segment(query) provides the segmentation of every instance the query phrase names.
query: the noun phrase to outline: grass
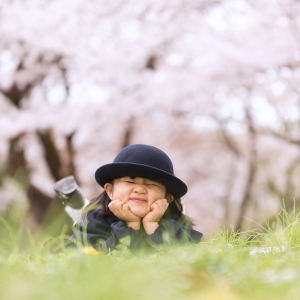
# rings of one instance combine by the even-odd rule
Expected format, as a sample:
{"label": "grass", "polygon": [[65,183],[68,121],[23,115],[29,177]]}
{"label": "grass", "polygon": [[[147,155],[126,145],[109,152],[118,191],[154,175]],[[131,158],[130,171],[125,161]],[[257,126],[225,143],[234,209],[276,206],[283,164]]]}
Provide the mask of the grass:
{"label": "grass", "polygon": [[300,216],[294,211],[290,215],[283,209],[273,224],[266,222],[265,226],[258,225],[258,229],[241,233],[234,232],[234,230],[219,229],[215,237],[198,245],[175,246],[164,249],[156,253],[130,253],[123,250],[114,252],[107,256],[87,246],[78,250],[64,251],[65,227],[60,236],[42,235],[37,237],[20,225],[21,213],[13,209],[0,219],[0,299],[31,299],[154,299],[225,299],[300,299],[300,254],[299,250],[300,232]]}

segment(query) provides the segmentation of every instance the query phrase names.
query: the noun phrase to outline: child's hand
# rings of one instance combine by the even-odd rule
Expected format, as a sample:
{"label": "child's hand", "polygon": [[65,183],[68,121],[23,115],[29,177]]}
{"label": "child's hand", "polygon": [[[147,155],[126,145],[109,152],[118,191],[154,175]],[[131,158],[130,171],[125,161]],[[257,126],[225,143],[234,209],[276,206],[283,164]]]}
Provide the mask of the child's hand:
{"label": "child's hand", "polygon": [[158,222],[159,222],[161,218],[164,214],[167,209],[169,204],[168,203],[166,199],[160,199],[156,201],[151,205],[151,210],[143,219],[143,223]]}
{"label": "child's hand", "polygon": [[129,204],[124,202],[126,201],[116,200],[112,200],[108,206],[111,212],[121,220],[127,223],[128,227],[130,227],[136,230],[140,229],[140,222],[141,218],[133,214],[129,209]]}
{"label": "child's hand", "polygon": [[158,223],[164,214],[167,209],[169,205],[166,199],[160,199],[156,201],[151,205],[151,211],[144,217],[142,221],[143,221],[144,228],[147,233],[148,234],[152,234],[156,229],[159,225]]}

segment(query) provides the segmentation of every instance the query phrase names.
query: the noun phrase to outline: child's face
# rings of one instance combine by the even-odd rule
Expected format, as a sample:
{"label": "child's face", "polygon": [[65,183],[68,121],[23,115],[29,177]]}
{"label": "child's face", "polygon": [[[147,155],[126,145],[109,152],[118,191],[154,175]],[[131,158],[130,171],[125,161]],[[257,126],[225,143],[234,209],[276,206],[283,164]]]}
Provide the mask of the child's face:
{"label": "child's face", "polygon": [[131,177],[127,176],[114,180],[113,184],[107,183],[104,187],[107,193],[111,200],[119,200],[124,201],[129,204],[130,211],[137,216],[142,218],[146,216],[151,210],[151,206],[156,200],[166,198],[166,190],[165,186],[157,182],[148,179],[137,177]]}

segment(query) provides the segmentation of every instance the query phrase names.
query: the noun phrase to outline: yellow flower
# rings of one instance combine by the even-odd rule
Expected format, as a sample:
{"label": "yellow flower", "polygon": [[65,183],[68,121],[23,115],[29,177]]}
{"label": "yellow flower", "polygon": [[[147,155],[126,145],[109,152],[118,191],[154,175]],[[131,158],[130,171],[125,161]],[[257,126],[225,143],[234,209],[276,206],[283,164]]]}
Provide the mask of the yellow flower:
{"label": "yellow flower", "polygon": [[98,255],[99,253],[96,249],[90,246],[85,246],[87,247],[83,247],[81,250],[81,252],[87,254]]}

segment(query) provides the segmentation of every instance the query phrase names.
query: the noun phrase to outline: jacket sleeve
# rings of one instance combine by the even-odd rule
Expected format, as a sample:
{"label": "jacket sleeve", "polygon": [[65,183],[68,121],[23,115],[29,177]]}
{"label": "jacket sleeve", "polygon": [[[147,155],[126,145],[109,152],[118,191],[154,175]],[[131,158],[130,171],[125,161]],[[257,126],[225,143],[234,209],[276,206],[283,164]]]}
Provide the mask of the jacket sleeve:
{"label": "jacket sleeve", "polygon": [[155,245],[163,244],[182,243],[190,242],[195,243],[200,243],[203,234],[172,219],[164,219],[166,220],[161,220],[160,225],[153,234],[148,236],[148,243],[155,247]]}
{"label": "jacket sleeve", "polygon": [[73,230],[74,234],[71,238],[72,242],[76,241],[83,245],[90,245],[97,249],[100,249],[106,252],[114,250],[121,244],[131,247],[138,243],[140,234],[140,231],[136,231],[129,227],[128,227],[126,223],[120,220],[116,220],[115,222],[111,223],[105,218],[98,216],[95,212],[89,216],[87,224],[86,222],[75,223]]}

